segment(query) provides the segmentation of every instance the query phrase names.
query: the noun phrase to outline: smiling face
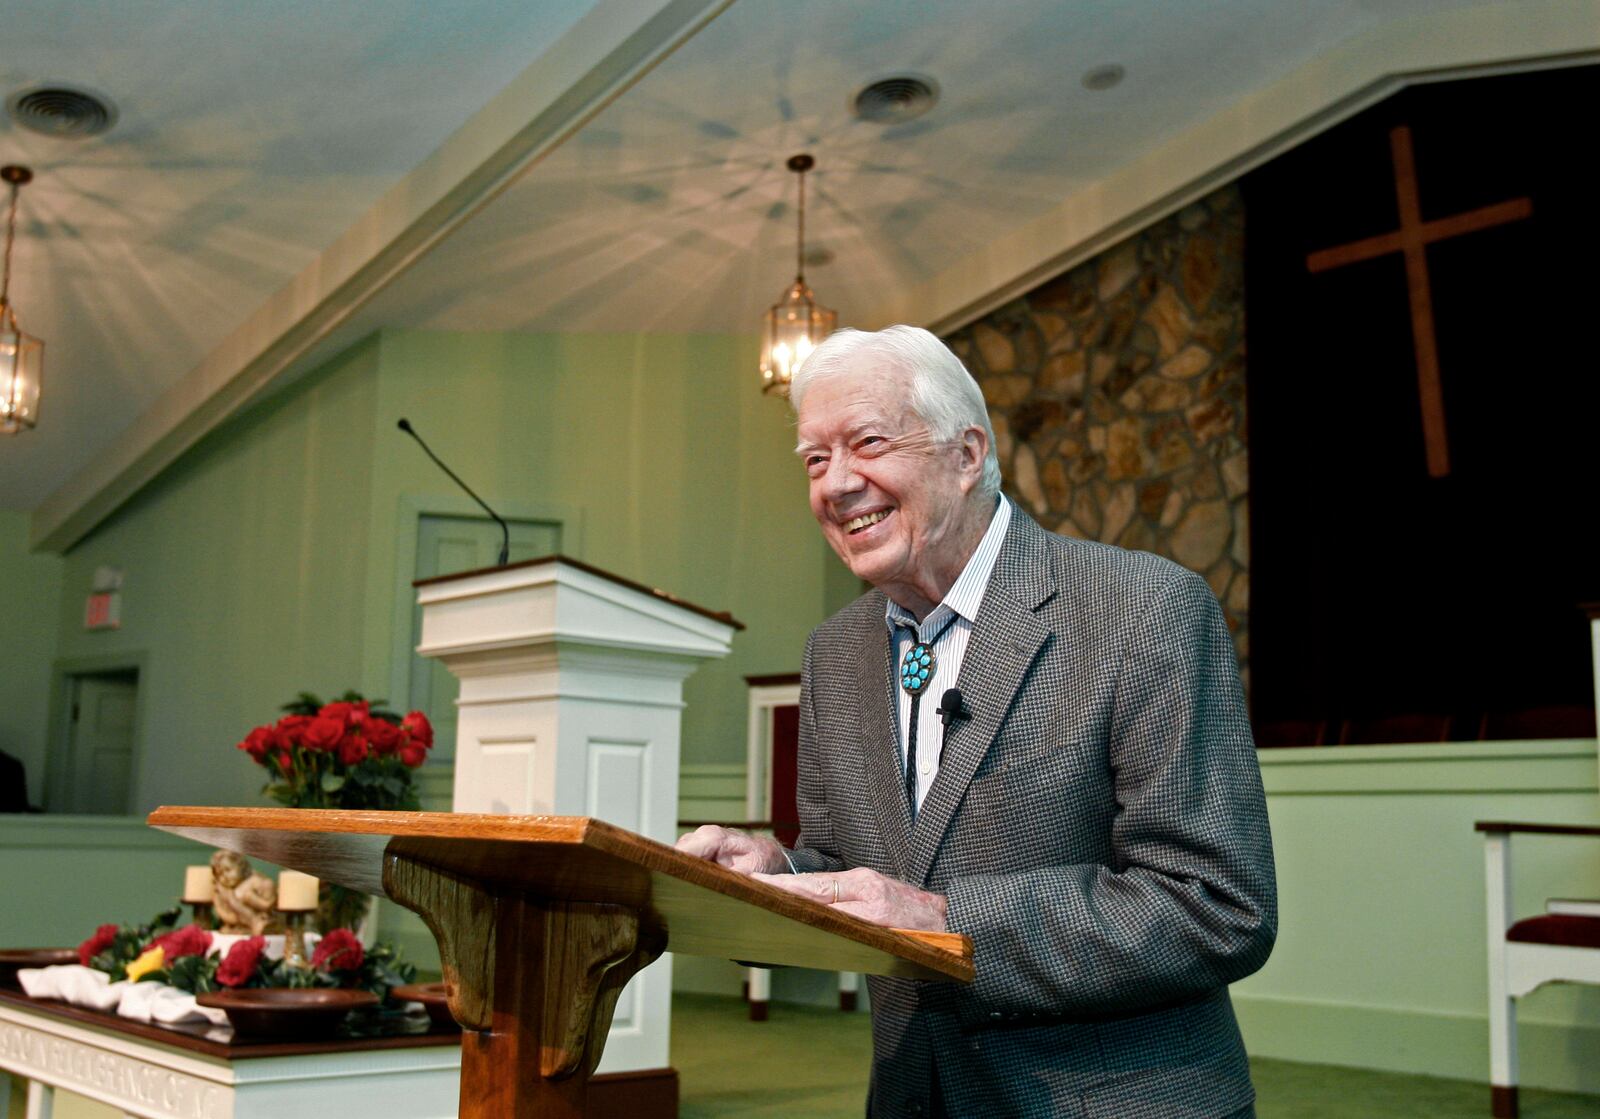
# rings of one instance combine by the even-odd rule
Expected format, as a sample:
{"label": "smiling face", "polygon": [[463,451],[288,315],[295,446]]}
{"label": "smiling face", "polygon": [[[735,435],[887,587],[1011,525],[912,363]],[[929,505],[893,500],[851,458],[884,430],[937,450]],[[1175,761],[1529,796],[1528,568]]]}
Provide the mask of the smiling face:
{"label": "smiling face", "polygon": [[798,415],[799,453],[810,478],[810,505],[829,543],[856,576],[869,582],[921,618],[944,597],[980,541],[992,510],[977,491],[988,440],[981,427],[968,427],[955,441],[937,441],[910,405],[910,376],[864,353],[844,371],[808,386]]}

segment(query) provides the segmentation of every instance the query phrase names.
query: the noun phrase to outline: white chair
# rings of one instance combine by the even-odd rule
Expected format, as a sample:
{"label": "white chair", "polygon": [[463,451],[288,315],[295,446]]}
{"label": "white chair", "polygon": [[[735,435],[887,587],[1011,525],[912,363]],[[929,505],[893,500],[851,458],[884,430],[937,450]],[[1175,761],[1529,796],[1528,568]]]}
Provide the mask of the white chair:
{"label": "white chair", "polygon": [[1515,1000],[1550,982],[1600,983],[1600,917],[1549,913],[1513,922],[1511,915],[1511,838],[1514,833],[1600,837],[1600,827],[1479,821],[1475,829],[1484,833],[1486,858],[1491,1106],[1495,1119],[1516,1119],[1519,1113]]}

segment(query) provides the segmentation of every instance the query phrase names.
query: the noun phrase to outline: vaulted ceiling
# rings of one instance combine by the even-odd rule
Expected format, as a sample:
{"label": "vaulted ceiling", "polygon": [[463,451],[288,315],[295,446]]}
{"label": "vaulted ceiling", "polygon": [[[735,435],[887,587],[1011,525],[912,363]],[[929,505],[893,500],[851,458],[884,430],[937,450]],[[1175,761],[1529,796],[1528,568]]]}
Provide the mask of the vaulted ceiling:
{"label": "vaulted ceiling", "polygon": [[[89,86],[111,96],[122,114],[111,133],[85,142],[42,137],[0,120],[0,162],[32,165],[37,179],[24,189],[12,292],[22,326],[49,344],[39,429],[0,441],[0,506],[32,510],[35,543],[65,549],[206,432],[367,332],[389,324],[463,330],[750,332],[793,273],[793,152],[815,153],[808,238],[834,258],[808,275],[845,324],[954,326],[1405,82],[1487,69],[1591,60],[1600,47],[1597,0],[1210,0],[1019,0],[976,7],[963,0],[862,5],[823,0],[454,0],[452,4],[163,0],[149,5],[23,0],[7,13],[0,95],[50,80]],[[888,127],[855,119],[849,97],[870,79],[909,72],[936,78],[942,99],[924,118]],[[1095,93],[1081,79],[1107,62],[1126,69],[1120,85]]]}

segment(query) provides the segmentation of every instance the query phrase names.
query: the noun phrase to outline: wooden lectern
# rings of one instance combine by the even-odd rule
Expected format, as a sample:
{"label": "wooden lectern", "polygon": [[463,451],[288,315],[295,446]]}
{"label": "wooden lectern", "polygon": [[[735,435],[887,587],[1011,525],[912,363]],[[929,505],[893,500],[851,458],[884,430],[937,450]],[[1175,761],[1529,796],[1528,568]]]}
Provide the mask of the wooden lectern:
{"label": "wooden lectern", "polygon": [[584,1117],[588,1079],[599,1060],[617,997],[628,978],[671,946],[673,952],[934,980],[972,981],[971,945],[965,936],[884,929],[761,883],[601,821],[578,817],[183,807],[162,807],[148,817],[155,827],[391,899],[421,915],[437,939],[454,1017],[462,1025],[461,1119],[549,1116]]}

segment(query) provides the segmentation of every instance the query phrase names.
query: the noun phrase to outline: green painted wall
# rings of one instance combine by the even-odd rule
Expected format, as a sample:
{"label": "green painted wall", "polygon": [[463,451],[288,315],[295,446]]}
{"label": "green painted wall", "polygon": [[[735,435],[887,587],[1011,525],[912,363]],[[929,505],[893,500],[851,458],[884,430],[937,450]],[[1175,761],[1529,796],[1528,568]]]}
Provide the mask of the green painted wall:
{"label": "green painted wall", "polygon": [[367,579],[369,624],[364,677],[373,691],[393,695],[400,658],[392,604],[409,594],[411,556],[396,555],[402,507],[462,508],[452,485],[393,424],[406,415],[439,454],[493,505],[564,519],[564,550],[577,558],[708,607],[729,610],[749,628],[735,637],[729,658],[701,666],[685,685],[684,762],[743,762],[745,747],[745,675],[797,671],[806,633],[839,604],[829,553],[807,509],[804,476],[794,459],[791,415],[782,401],[762,397],[749,370],[757,366],[752,340],[721,336],[556,336],[385,332],[381,339]]}
{"label": "green painted wall", "polygon": [[[0,520],[0,575],[28,572],[17,584],[36,613],[1,655],[31,720],[23,733],[44,753],[47,687],[54,669],[141,667],[135,804],[141,812],[162,803],[260,804],[260,771],[232,746],[302,687],[328,693],[351,687],[401,700],[408,653],[412,526],[419,510],[468,512],[468,503],[393,424],[407,415],[457,471],[505,512],[561,517],[567,551],[575,557],[734,615],[747,624],[726,660],[704,665],[686,685],[685,761],[744,763],[745,675],[797,670],[806,631],[857,591],[810,521],[788,409],[755,389],[755,347],[750,339],[712,336],[561,336],[400,333],[374,336],[205,441],[63,558],[23,556],[24,518]],[[42,894],[12,925],[49,940],[98,919],[142,917],[170,892],[166,869],[149,882],[151,903],[108,914],[91,894]],[[123,625],[119,631],[85,633],[79,623],[81,595],[60,596],[58,587],[86,588],[102,563],[124,570]],[[13,859],[25,882],[71,880],[19,822],[0,837],[0,860]],[[421,925],[386,907],[380,926],[432,954]],[[448,800],[448,771],[423,781],[433,800]]]}
{"label": "green painted wall", "polygon": [[29,517],[23,512],[0,510],[0,749],[22,760],[26,768],[30,801],[38,806],[43,800],[43,776],[48,718],[47,702],[50,668],[57,642],[57,615],[62,596],[62,561],[59,556],[34,554],[28,551]]}
{"label": "green painted wall", "polygon": [[[185,866],[204,863],[210,852],[187,840],[150,828],[137,818],[46,814],[26,817],[0,817],[0,898],[33,900],[32,904],[0,906],[0,946],[76,946],[102,922],[139,923],[172,906],[180,896]],[[276,874],[275,867],[257,862],[262,873]],[[50,904],[39,903],[48,894]]]}
{"label": "green painted wall", "polygon": [[[803,475],[793,462],[791,420],[782,402],[761,397],[753,387],[754,344],[730,337],[399,334],[375,336],[196,448],[61,560],[44,561],[37,581],[56,569],[61,586],[87,587],[94,568],[105,563],[125,571],[122,629],[85,634],[78,623],[79,596],[54,604],[54,624],[29,623],[38,640],[14,657],[41,696],[52,659],[70,667],[142,663],[137,803],[258,803],[259,776],[231,746],[302,687],[327,693],[350,687],[399,700],[409,634],[404,612],[412,570],[400,516],[431,508],[459,512],[464,501],[393,423],[408,414],[444,457],[492,503],[564,518],[568,551],[579,558],[737,616],[747,624],[728,660],[703,667],[688,683],[683,752],[687,761],[741,761],[744,749],[744,674],[795,670],[806,632],[852,589],[836,572],[805,507]],[[42,742],[41,712],[33,712],[26,734]]]}
{"label": "green painted wall", "polygon": [[81,603],[72,595],[60,608],[57,656],[70,664],[91,657],[100,668],[122,657],[141,660],[141,702],[135,804],[142,811],[163,803],[258,804],[259,773],[233,746],[253,724],[274,716],[277,706],[304,687],[341,688],[359,678],[363,642],[364,568],[371,489],[377,346],[370,341],[351,350],[283,396],[204,441],[65,556],[65,586],[87,587],[95,567],[104,563],[124,570],[121,630],[86,633],[77,623]]}
{"label": "green painted wall", "polygon": [[[1487,1081],[1487,946],[1483,841],[1472,825],[1482,819],[1600,824],[1596,744],[1592,741],[1507,742],[1261,751],[1278,871],[1281,917],[1279,943],[1264,970],[1234,986],[1235,1004],[1251,1053],[1285,1059],[1386,1069]],[[1600,1094],[1600,987],[1547,986],[1520,1001],[1523,1083]],[[1600,840],[1527,836],[1513,840],[1515,915],[1532,916],[1553,896],[1600,897]]]}

